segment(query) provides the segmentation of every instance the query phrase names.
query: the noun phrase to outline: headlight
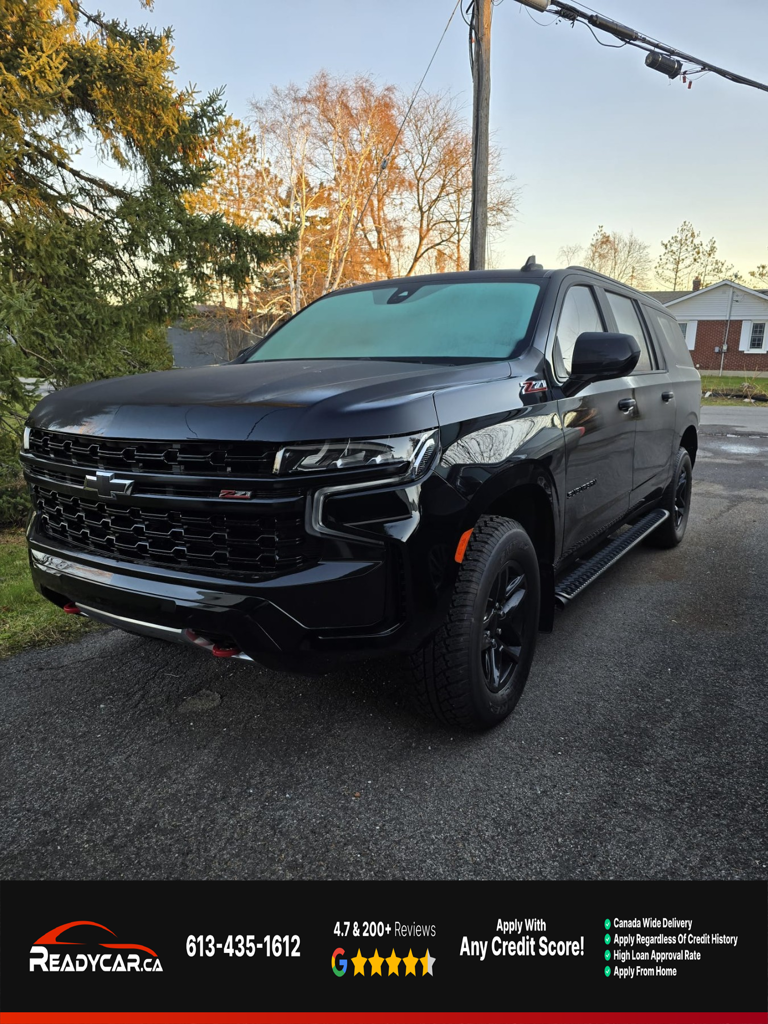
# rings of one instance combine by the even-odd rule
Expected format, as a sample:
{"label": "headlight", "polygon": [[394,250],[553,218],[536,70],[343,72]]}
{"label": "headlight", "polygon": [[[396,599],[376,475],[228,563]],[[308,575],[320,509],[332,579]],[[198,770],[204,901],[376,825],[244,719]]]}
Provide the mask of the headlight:
{"label": "headlight", "polygon": [[23,450],[29,450],[30,445],[30,441],[31,427],[25,426],[23,433]]}
{"label": "headlight", "polygon": [[287,446],[279,450],[275,458],[273,472],[282,475],[297,473],[322,473],[339,470],[354,471],[377,470],[385,474],[415,480],[426,474],[431,466],[438,447],[438,432],[433,430],[418,434],[378,439],[331,441]]}

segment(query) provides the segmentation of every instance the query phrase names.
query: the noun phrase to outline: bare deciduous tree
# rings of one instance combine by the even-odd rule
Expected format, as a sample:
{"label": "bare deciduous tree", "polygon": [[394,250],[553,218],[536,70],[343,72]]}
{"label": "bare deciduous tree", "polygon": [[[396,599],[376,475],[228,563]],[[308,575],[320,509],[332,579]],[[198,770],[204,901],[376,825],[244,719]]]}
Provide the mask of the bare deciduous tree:
{"label": "bare deciduous tree", "polygon": [[[317,297],[343,285],[399,275],[461,269],[467,266],[471,186],[471,130],[451,95],[421,95],[407,114],[410,100],[392,86],[381,87],[366,75],[341,80],[321,71],[304,86],[274,87],[266,99],[252,102],[250,128],[234,120],[211,156],[216,164],[213,179],[204,192],[189,201],[202,211],[216,212],[231,222],[293,233],[294,249],[276,264],[262,269],[245,290],[248,309],[273,322],[292,314]],[[515,212],[518,193],[502,173],[499,151],[492,151],[488,220],[491,231],[501,228]]]}
{"label": "bare deciduous tree", "polygon": [[648,244],[643,242],[631,231],[625,235],[619,232],[606,232],[603,226],[599,225],[584,253],[584,266],[592,269],[637,288],[645,287],[651,270],[651,259]]}

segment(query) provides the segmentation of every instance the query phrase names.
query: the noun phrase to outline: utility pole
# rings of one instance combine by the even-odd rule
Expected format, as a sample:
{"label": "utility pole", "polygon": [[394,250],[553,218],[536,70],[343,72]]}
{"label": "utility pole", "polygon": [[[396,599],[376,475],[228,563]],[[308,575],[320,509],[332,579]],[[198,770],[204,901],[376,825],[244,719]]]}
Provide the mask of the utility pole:
{"label": "utility pole", "polygon": [[472,9],[471,38],[473,85],[472,183],[469,270],[486,269],[488,201],[489,125],[490,91],[490,59],[492,0],[474,0]]}

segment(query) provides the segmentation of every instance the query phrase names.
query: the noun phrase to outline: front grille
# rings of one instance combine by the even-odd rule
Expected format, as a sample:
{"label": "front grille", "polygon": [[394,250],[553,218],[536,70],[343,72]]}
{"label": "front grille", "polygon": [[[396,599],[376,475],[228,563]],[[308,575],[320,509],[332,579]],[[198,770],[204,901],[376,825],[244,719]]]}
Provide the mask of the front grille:
{"label": "front grille", "polygon": [[246,477],[271,476],[278,448],[257,441],[248,442],[122,440],[109,439],[78,434],[69,434],[43,430],[36,428],[30,431],[29,452],[38,458],[62,465],[74,466],[88,470],[134,471],[156,474],[180,474],[208,476],[242,476]]}
{"label": "front grille", "polygon": [[41,528],[51,539],[65,542],[68,547],[124,560],[218,573],[245,573],[268,574],[302,568],[316,556],[313,539],[306,535],[302,516],[294,509],[286,513],[254,515],[251,510],[221,514],[203,514],[123,505],[62,494],[54,489],[34,486],[32,492]]}

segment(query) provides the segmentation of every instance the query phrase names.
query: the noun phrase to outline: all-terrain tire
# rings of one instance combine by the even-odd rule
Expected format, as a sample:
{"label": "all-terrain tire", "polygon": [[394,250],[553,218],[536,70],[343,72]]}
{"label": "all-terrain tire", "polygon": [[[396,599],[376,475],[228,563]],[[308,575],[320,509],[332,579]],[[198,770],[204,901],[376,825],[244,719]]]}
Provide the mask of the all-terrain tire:
{"label": "all-terrain tire", "polygon": [[685,449],[679,448],[676,456],[672,478],[659,505],[660,508],[667,510],[670,514],[664,522],[646,538],[646,543],[657,548],[673,548],[681,542],[684,536],[690,512],[692,480],[692,465],[689,453]]}
{"label": "all-terrain tire", "polygon": [[511,712],[523,692],[535,650],[540,606],[540,585],[538,561],[532,541],[518,522],[499,516],[483,516],[474,528],[462,562],[445,622],[435,636],[410,658],[418,705],[447,725],[477,730],[496,726]]}

